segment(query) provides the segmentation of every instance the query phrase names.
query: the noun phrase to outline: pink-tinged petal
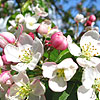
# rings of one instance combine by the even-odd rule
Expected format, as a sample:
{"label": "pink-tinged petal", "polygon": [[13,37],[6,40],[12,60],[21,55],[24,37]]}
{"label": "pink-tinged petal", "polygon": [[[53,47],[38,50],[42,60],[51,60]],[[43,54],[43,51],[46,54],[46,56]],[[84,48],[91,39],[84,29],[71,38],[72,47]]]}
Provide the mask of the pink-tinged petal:
{"label": "pink-tinged petal", "polygon": [[2,32],[4,33],[0,33],[0,37],[1,36],[6,39],[9,43],[14,43],[15,41],[15,37],[12,33],[8,32]]}
{"label": "pink-tinged petal", "polygon": [[12,80],[12,74],[11,76],[10,71],[5,71],[1,73],[0,76],[0,83],[7,85],[11,85],[13,81]]}
{"label": "pink-tinged petal", "polygon": [[49,78],[55,77],[54,76],[53,72],[54,74],[54,72],[57,68],[57,64],[54,62],[47,62],[42,65],[43,72],[43,76]]}
{"label": "pink-tinged petal", "polygon": [[52,91],[57,92],[61,92],[65,90],[66,90],[67,86],[67,82],[63,80],[65,79],[62,77],[55,77],[49,80],[49,86]]}
{"label": "pink-tinged petal", "polygon": [[13,46],[15,45],[9,44],[5,46],[7,47],[4,48],[4,52],[6,56],[7,61],[18,62],[19,62],[21,61],[17,58],[19,58],[19,54],[18,47]]}
{"label": "pink-tinged petal", "polygon": [[3,61],[0,55],[0,67],[4,66],[3,65]]}
{"label": "pink-tinged petal", "polygon": [[44,94],[45,92],[45,86],[39,81],[41,80],[35,79],[34,79],[30,86],[33,91],[32,93],[36,96],[39,96]]}
{"label": "pink-tinged petal", "polygon": [[19,41],[18,46],[28,44],[33,45],[33,41],[32,36],[31,38],[28,34],[24,33],[20,35],[19,39],[18,43]]}
{"label": "pink-tinged petal", "polygon": [[[20,82],[20,83],[22,82],[26,84],[29,82],[29,79],[25,72],[19,72],[18,74],[13,76],[13,79],[16,84]],[[20,82],[21,81],[21,82]],[[19,85],[19,84],[18,85]]]}
{"label": "pink-tinged petal", "polygon": [[87,90],[84,86],[80,86],[78,89],[77,96],[78,94],[78,100],[95,100],[96,98],[96,97],[95,93],[92,88],[88,89]]}
{"label": "pink-tinged petal", "polygon": [[1,57],[3,61],[4,64],[7,65],[12,63],[8,61],[7,60],[5,54],[4,53]]}
{"label": "pink-tinged petal", "polygon": [[15,33],[16,41],[18,41],[20,37],[20,36],[22,33],[24,28],[22,24],[20,24],[19,23],[18,28]]}
{"label": "pink-tinged petal", "polygon": [[40,24],[40,26],[35,30],[42,35],[46,35],[48,32],[48,25],[46,24]]}
{"label": "pink-tinged petal", "polygon": [[0,46],[1,48],[5,48],[5,47],[8,43],[7,39],[6,41],[1,35],[0,38]]}

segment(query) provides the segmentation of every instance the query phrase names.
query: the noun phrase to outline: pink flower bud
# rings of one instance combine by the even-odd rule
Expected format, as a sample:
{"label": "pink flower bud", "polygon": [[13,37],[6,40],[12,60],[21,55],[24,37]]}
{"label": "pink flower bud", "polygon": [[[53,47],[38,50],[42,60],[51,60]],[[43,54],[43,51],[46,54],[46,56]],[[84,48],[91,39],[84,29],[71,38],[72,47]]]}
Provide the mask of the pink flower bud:
{"label": "pink flower bud", "polygon": [[0,57],[0,67],[4,66],[3,65],[3,62],[1,56]]}
{"label": "pink flower bud", "polygon": [[6,40],[1,36],[0,37],[0,47],[3,48],[8,44],[8,41]]}
{"label": "pink flower bud", "polygon": [[50,46],[48,47],[52,46],[50,40],[45,40],[45,46]]}
{"label": "pink flower bud", "polygon": [[97,20],[96,19],[95,15],[91,15],[89,18],[89,21],[93,22]]}
{"label": "pink flower bud", "polygon": [[8,32],[2,32],[4,33],[0,33],[0,37],[1,36],[10,43],[14,43],[15,41],[15,37],[12,33]]}
{"label": "pink flower bud", "polygon": [[13,81],[12,80],[12,74],[11,76],[10,71],[5,71],[1,73],[0,76],[0,83],[2,84],[11,85]]}
{"label": "pink flower bud", "polygon": [[51,37],[51,43],[53,47],[59,50],[65,50],[68,46],[67,38],[64,36],[62,32],[56,32],[58,33],[54,33]]}
{"label": "pink flower bud", "polygon": [[91,26],[92,24],[92,22],[88,20],[87,21],[85,25],[87,26]]}
{"label": "pink flower bud", "polygon": [[36,31],[42,35],[44,35],[48,33],[48,26],[45,24],[41,24],[37,29]]}
{"label": "pink flower bud", "polygon": [[34,35],[31,31],[28,35],[30,35],[33,39],[34,41]]}
{"label": "pink flower bud", "polygon": [[10,62],[8,62],[4,53],[1,57],[3,61],[4,64],[7,65],[12,63]]}

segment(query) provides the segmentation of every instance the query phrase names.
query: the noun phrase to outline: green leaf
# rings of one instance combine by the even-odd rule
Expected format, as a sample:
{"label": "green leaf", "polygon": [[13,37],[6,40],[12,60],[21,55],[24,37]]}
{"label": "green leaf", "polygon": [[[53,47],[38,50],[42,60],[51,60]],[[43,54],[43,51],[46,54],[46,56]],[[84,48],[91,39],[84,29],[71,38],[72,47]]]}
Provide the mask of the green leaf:
{"label": "green leaf", "polygon": [[59,98],[59,100],[66,100],[68,98],[69,94],[68,93],[67,94],[65,90]]}
{"label": "green leaf", "polygon": [[[53,95],[52,100],[58,100],[58,99],[61,95],[63,93],[59,92],[54,92]],[[62,98],[62,100],[63,100],[63,99]]]}
{"label": "green leaf", "polygon": [[58,56],[58,50],[54,49],[54,50],[50,52],[50,61],[54,61],[55,62]]}
{"label": "green leaf", "polygon": [[67,99],[65,100],[78,100],[77,97],[77,90],[80,85],[81,84],[76,81],[70,81],[68,82],[67,83],[68,86],[66,91],[69,95]]}
{"label": "green leaf", "polygon": [[27,10],[29,5],[30,5],[31,2],[28,0],[23,6],[21,10],[22,10],[22,14],[23,13]]}
{"label": "green leaf", "polygon": [[69,53],[69,50],[67,49],[61,52],[56,60],[56,62],[57,62],[65,55]]}
{"label": "green leaf", "polygon": [[72,58],[72,56],[68,49],[65,50],[61,52],[56,60],[56,63],[60,63],[62,61],[67,58]]}

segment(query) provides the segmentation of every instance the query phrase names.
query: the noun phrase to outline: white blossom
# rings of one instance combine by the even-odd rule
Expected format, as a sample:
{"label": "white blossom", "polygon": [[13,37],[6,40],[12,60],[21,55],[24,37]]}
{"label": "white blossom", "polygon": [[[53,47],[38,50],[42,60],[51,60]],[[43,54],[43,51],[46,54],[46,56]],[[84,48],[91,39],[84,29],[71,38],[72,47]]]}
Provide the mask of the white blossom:
{"label": "white blossom", "polygon": [[21,71],[25,71],[28,67],[30,70],[33,70],[37,64],[43,54],[44,50],[43,48],[43,44],[41,42],[38,38],[36,38],[33,40],[30,36],[26,34],[22,34],[19,39],[19,42],[18,47],[15,46],[11,44],[6,45],[5,49],[4,50],[6,57],[7,61],[11,61],[16,63],[18,64],[12,65],[11,64],[11,68],[14,70],[19,71],[17,72]]}
{"label": "white blossom", "polygon": [[64,91],[67,87],[67,82],[65,81],[68,81],[72,78],[76,71],[78,67],[76,63],[70,58],[66,59],[64,59],[61,63],[57,64],[53,62],[48,62],[44,63],[42,67],[43,71],[43,76],[47,78],[51,78],[49,80],[49,85],[50,89],[56,92],[60,92]]}
{"label": "white blossom", "polygon": [[22,73],[17,74],[19,75],[15,75],[14,74],[13,79],[15,83],[11,86],[9,91],[7,95],[6,94],[6,99],[9,100],[24,100],[26,98],[28,100],[45,100],[44,96],[43,96],[45,92],[45,86],[39,81],[41,80],[39,80],[35,78],[34,78],[32,82],[31,83],[28,77],[25,72]]}
{"label": "white blossom", "polygon": [[80,47],[78,46],[74,43],[72,43],[72,40],[70,36],[67,37],[68,43],[68,48],[71,54],[75,56],[80,56],[76,59],[78,63],[78,64],[83,67],[92,67],[90,66],[94,67],[98,65],[100,61],[100,59],[98,57],[94,57],[100,55],[100,48],[99,33],[98,32],[94,30],[91,30],[87,32],[81,37],[80,43]]}

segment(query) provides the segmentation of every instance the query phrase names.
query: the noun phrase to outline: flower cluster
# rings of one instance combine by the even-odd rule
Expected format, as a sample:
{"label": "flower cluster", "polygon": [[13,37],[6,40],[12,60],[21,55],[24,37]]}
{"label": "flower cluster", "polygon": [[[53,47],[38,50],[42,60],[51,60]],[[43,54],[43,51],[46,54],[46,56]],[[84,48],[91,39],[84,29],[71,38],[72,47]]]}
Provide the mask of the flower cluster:
{"label": "flower cluster", "polygon": [[[0,58],[0,98],[3,100],[46,100],[46,96],[45,98],[46,92],[45,94],[46,90],[50,89],[54,92],[61,92],[66,91],[69,86],[69,82],[73,81],[75,76],[79,69],[83,70],[81,83],[82,83],[80,87],[78,88],[77,93],[78,100],[92,100],[99,99],[100,91],[100,57],[99,59],[100,51],[100,46],[99,33],[97,28],[92,25],[92,23],[96,21],[96,17],[92,14],[89,18],[85,18],[82,14],[79,14],[74,18],[78,26],[80,22],[82,23],[86,26],[84,34],[76,38],[75,38],[77,42],[75,44],[73,41],[70,35],[66,35],[61,32],[61,31],[57,26],[53,26],[51,21],[47,19],[48,14],[45,10],[45,9],[40,7],[38,3],[35,7],[34,5],[29,3],[28,8],[27,8],[29,12],[19,13],[13,18],[10,17],[8,21],[9,25],[8,26],[8,31],[10,32],[1,32],[0,35],[0,46],[2,50]],[[90,24],[89,22],[91,22],[91,26]],[[78,41],[79,45],[77,45]]]}

